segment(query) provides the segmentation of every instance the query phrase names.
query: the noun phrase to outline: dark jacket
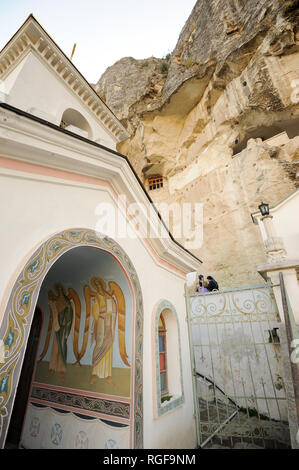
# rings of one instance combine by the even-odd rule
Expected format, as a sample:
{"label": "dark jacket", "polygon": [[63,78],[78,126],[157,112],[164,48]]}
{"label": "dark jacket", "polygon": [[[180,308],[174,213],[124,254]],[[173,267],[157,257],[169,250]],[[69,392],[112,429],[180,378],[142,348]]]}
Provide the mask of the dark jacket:
{"label": "dark jacket", "polygon": [[214,279],[210,279],[208,284],[207,287],[208,291],[219,290],[218,284]]}

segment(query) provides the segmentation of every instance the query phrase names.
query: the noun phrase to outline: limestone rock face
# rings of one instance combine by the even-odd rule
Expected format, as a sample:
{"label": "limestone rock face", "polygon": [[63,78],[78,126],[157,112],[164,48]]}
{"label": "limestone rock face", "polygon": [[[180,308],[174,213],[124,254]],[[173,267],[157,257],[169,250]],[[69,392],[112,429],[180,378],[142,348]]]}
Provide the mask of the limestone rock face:
{"label": "limestone rock face", "polygon": [[[266,261],[264,249],[259,230],[252,222],[251,213],[256,211],[262,199],[274,206],[298,187],[299,155],[299,4],[297,0],[198,0],[179,37],[178,42],[165,67],[161,64],[166,60],[152,58],[139,61],[129,58],[122,59],[104,73],[95,88],[131,133],[131,138],[121,143],[118,150],[129,158],[140,178],[147,184],[147,177],[158,174],[164,176],[164,188],[149,193],[155,203],[166,201],[182,205],[186,202],[203,204],[203,246],[192,251],[204,261],[202,274],[211,274],[220,282],[221,288],[263,282],[255,267]],[[188,236],[178,240],[188,248]]]}
{"label": "limestone rock face", "polygon": [[263,53],[269,55],[280,55],[286,50],[296,50],[294,26],[286,17],[287,12],[291,13],[291,6],[297,2],[290,2],[267,0],[214,0],[210,1],[198,0],[180,35],[178,42],[173,52],[171,64],[163,92],[164,100],[176,91],[184,82],[192,77],[200,80],[206,75],[213,74],[213,80],[215,87],[225,87],[230,81],[239,76],[249,63],[259,46],[263,44]]}
{"label": "limestone rock face", "polygon": [[160,103],[161,94],[166,78],[168,67],[168,61],[152,57],[142,60],[136,60],[131,57],[125,57],[118,61],[112,66],[107,69],[95,86],[95,90],[105,101],[121,121],[123,121],[130,129],[130,119],[136,126],[136,116],[142,111],[146,111],[155,107],[157,102]]}

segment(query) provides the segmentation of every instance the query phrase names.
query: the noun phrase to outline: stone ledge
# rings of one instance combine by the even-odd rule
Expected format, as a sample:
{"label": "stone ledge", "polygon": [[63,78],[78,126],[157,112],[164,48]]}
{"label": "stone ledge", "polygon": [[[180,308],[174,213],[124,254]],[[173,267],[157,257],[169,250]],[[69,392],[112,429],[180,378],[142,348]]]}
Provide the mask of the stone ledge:
{"label": "stone ledge", "polygon": [[286,260],[275,263],[260,265],[256,267],[257,270],[262,277],[266,280],[267,278],[266,274],[269,272],[282,270],[291,269],[295,269],[299,267],[299,259],[291,260],[288,259]]}

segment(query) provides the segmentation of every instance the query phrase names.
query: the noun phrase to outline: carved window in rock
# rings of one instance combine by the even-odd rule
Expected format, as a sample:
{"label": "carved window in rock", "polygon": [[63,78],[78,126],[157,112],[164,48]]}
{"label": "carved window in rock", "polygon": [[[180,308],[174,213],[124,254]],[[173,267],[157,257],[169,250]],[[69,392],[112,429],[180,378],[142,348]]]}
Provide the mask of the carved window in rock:
{"label": "carved window in rock", "polygon": [[166,335],[166,331],[165,322],[161,313],[159,320],[159,354],[160,376],[160,381],[161,397],[162,397],[168,394],[167,368],[167,356]]}
{"label": "carved window in rock", "polygon": [[148,180],[149,190],[155,190],[163,187],[163,176],[152,176],[154,177],[149,177]]}

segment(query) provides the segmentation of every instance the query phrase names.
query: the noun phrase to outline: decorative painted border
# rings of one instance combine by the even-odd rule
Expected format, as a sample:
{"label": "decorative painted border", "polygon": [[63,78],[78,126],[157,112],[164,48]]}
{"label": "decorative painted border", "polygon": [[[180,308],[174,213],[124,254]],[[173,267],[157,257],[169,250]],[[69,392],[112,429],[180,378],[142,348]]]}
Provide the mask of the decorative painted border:
{"label": "decorative painted border", "polygon": [[36,381],[32,381],[32,388],[35,387],[59,392],[72,393],[73,395],[77,395],[82,396],[83,393],[85,397],[97,398],[116,402],[127,403],[131,403],[131,398],[108,394],[104,393],[92,392],[89,390],[74,389],[57,385],[48,384]]}
{"label": "decorative painted border", "polygon": [[133,287],[135,296],[135,371],[133,401],[134,419],[133,448],[143,448],[143,391],[142,368],[143,346],[143,304],[141,288],[135,268],[123,249],[113,240],[105,235],[96,233],[95,231],[81,228],[64,231],[53,236],[39,247],[26,263],[12,289],[0,329],[0,337],[3,341],[4,351],[4,364],[0,362],[0,449],[4,446],[7,431],[12,410],[32,320],[41,286],[46,274],[59,257],[68,251],[79,246],[88,246],[104,250],[114,256],[123,267]]}
{"label": "decorative painted border", "polygon": [[[166,300],[162,300],[158,305],[155,310],[154,325],[154,338],[155,360],[156,384],[156,409],[158,417],[161,416],[183,404],[185,400],[184,393],[183,383],[182,364],[181,352],[180,327],[176,310],[172,303]],[[179,354],[180,368],[180,376],[181,390],[182,392],[180,396],[174,398],[168,402],[161,404],[160,364],[159,359],[159,336],[158,332],[159,324],[159,320],[160,314],[166,309],[171,310],[175,317],[177,325],[178,331]]]}
{"label": "decorative painted border", "polygon": [[50,403],[71,407],[75,410],[84,414],[84,411],[99,413],[107,415],[107,419],[109,419],[109,415],[129,419],[130,417],[130,404],[128,403],[119,402],[95,397],[87,397],[83,395],[73,394],[73,393],[54,390],[34,386],[31,392],[31,399],[36,399]]}

